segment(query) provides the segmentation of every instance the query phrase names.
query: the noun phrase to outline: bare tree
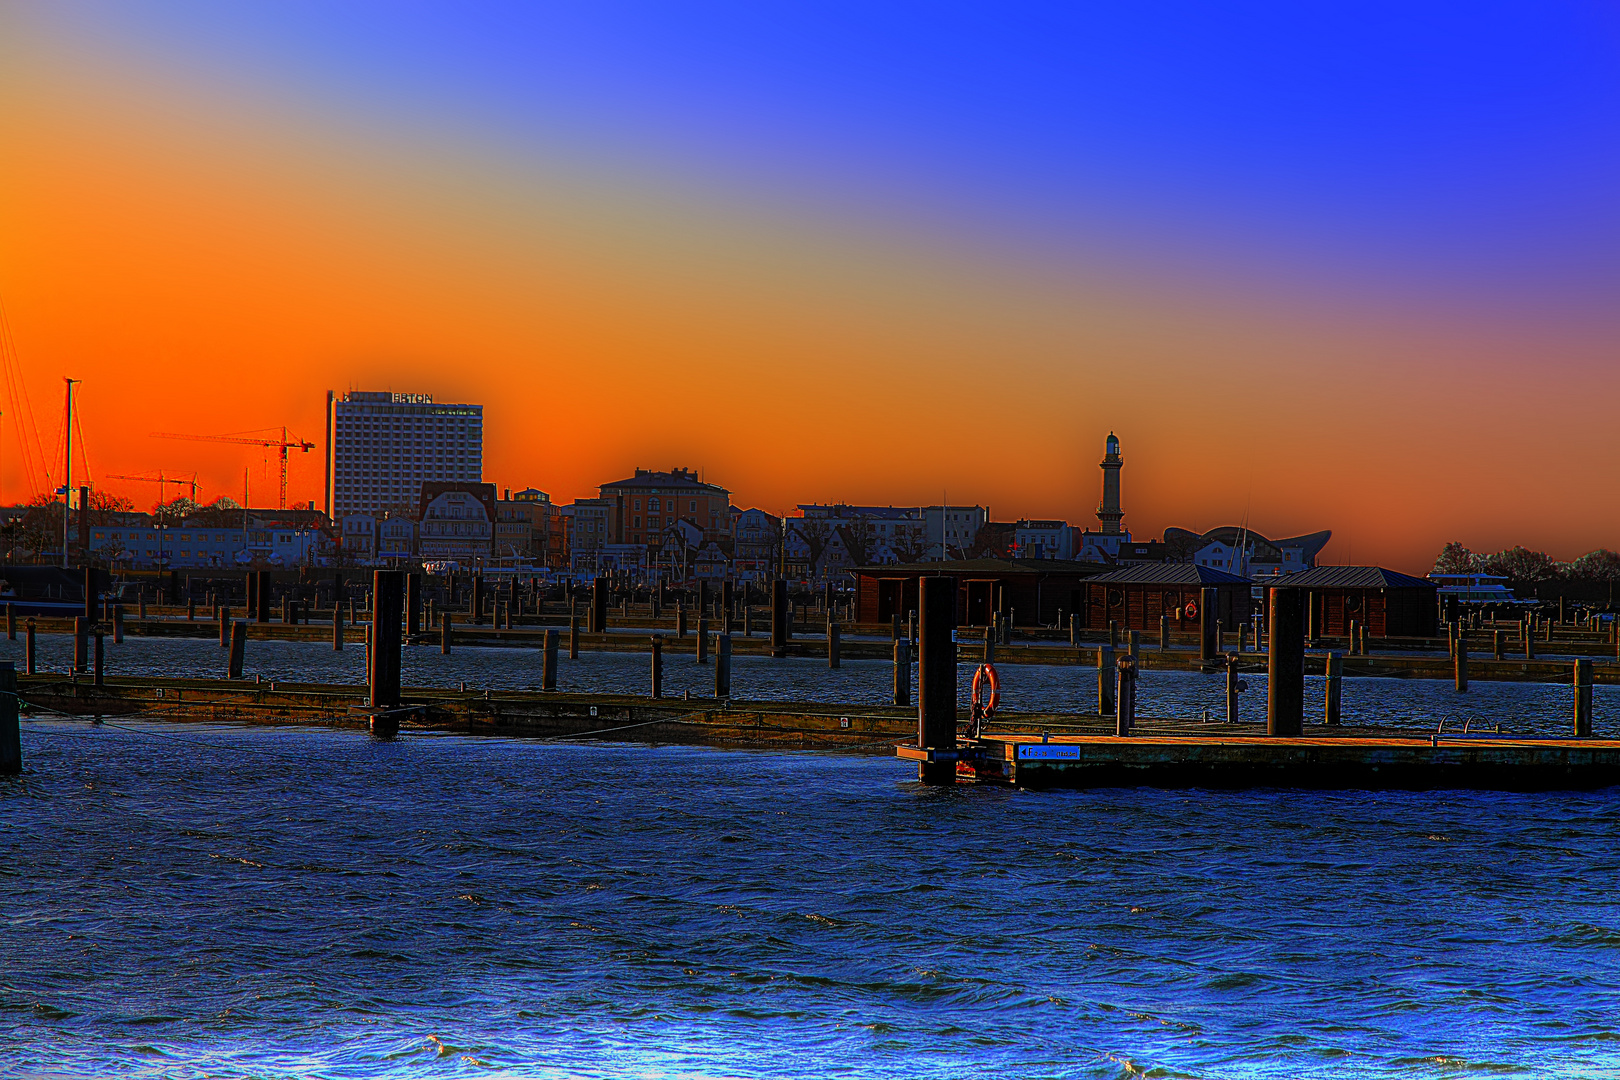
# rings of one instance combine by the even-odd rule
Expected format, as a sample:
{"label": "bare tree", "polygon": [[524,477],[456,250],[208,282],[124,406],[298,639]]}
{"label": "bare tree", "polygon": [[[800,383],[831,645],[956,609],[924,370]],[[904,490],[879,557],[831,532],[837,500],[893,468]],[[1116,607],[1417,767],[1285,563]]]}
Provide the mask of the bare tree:
{"label": "bare tree", "polygon": [[869,565],[877,540],[876,532],[869,518],[859,515],[841,526],[840,531],[844,544],[854,565],[860,566]]}

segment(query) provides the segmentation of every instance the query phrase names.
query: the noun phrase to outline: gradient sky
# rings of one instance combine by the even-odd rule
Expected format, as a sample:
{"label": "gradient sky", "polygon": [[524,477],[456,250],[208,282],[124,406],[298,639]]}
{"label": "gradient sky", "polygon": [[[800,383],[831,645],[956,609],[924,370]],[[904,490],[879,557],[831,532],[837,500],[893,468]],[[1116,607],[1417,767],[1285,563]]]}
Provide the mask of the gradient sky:
{"label": "gradient sky", "polygon": [[[1140,536],[1242,521],[1271,536],[1333,528],[1326,558],[1423,570],[1446,539],[1488,550],[1520,542],[1565,557],[1620,542],[1620,10],[1610,5],[987,4],[639,5],[0,2],[0,292],[47,453],[59,442],[62,376],[77,377],[94,473],[198,472],[204,498],[240,494],[246,467],[259,505],[274,499],[271,460],[253,449],[151,440],[149,431],[226,432],[280,426],[319,440],[325,389],[391,388],[486,404],[486,480],[570,499],[640,467],[697,466],[745,506],[821,501],[989,503],[996,515],[1093,520],[1103,436],[1121,435],[1127,524]],[[26,494],[14,400],[6,394],[0,498]],[[293,497],[320,499],[320,453],[294,458]],[[101,484],[150,504],[154,486],[105,479]]]}

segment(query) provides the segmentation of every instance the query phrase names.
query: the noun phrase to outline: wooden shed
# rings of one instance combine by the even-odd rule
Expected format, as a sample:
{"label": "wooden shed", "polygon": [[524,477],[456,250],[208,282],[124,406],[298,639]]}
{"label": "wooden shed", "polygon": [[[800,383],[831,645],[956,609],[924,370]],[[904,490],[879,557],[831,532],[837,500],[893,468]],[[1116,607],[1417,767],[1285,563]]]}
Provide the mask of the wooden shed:
{"label": "wooden shed", "polygon": [[1019,559],[1015,560],[977,559],[953,561],[857,567],[853,572],[856,580],[856,620],[865,623],[883,623],[916,609],[919,590],[918,580],[924,576],[949,576],[957,579],[957,620],[959,625],[987,626],[993,613],[1009,614],[1016,626],[1056,625],[1083,602],[1086,580],[1107,571],[1102,564],[1061,560]]}
{"label": "wooden shed", "polygon": [[1351,619],[1366,627],[1371,637],[1432,637],[1438,635],[1437,587],[1434,582],[1375,566],[1321,566],[1287,575],[1273,582],[1277,586],[1308,590],[1305,614],[1308,637],[1344,637]]}
{"label": "wooden shed", "polygon": [[1213,567],[1188,563],[1146,563],[1128,565],[1093,578],[1085,584],[1085,605],[1076,611],[1081,629],[1105,631],[1112,620],[1122,629],[1157,634],[1162,616],[1170,618],[1172,630],[1193,631],[1199,626],[1198,606],[1204,588],[1217,589],[1216,615],[1228,630],[1252,618],[1252,583],[1247,579]]}

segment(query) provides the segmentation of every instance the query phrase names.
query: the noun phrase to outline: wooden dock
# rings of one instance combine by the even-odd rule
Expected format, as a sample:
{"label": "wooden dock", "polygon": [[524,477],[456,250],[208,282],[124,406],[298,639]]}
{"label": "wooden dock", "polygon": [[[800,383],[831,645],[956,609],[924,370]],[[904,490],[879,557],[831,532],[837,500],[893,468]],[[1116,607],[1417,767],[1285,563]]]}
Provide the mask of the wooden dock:
{"label": "wooden dock", "polygon": [[[960,743],[954,752],[959,780],[1044,788],[1095,788],[1099,787],[1379,789],[1414,790],[1461,789],[1517,791],[1588,790],[1620,785],[1620,740],[1593,738],[1541,738],[1472,734],[1372,734],[1346,728],[1344,733],[1279,736],[1239,733],[1222,724],[1223,730],[1194,735],[1152,731],[1150,726],[1134,735],[996,733]],[[900,747],[900,756],[921,761],[942,752]]]}

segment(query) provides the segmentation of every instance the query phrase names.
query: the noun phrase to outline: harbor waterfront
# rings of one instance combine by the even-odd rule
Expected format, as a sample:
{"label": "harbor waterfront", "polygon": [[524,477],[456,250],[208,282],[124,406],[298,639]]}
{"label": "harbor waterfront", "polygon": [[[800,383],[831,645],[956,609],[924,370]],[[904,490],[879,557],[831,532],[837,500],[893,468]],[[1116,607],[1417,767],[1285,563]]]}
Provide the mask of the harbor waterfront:
{"label": "harbor waterfront", "polygon": [[585,1076],[1307,1076],[1602,1075],[1611,1061],[1620,986],[1611,880],[1620,821],[1609,794],[1033,791],[922,787],[908,764],[881,757],[576,744],[427,733],[381,742],[342,729],[34,720],[24,721],[25,777],[4,785],[0,1029],[10,1075],[361,1077],[384,1075]]}

